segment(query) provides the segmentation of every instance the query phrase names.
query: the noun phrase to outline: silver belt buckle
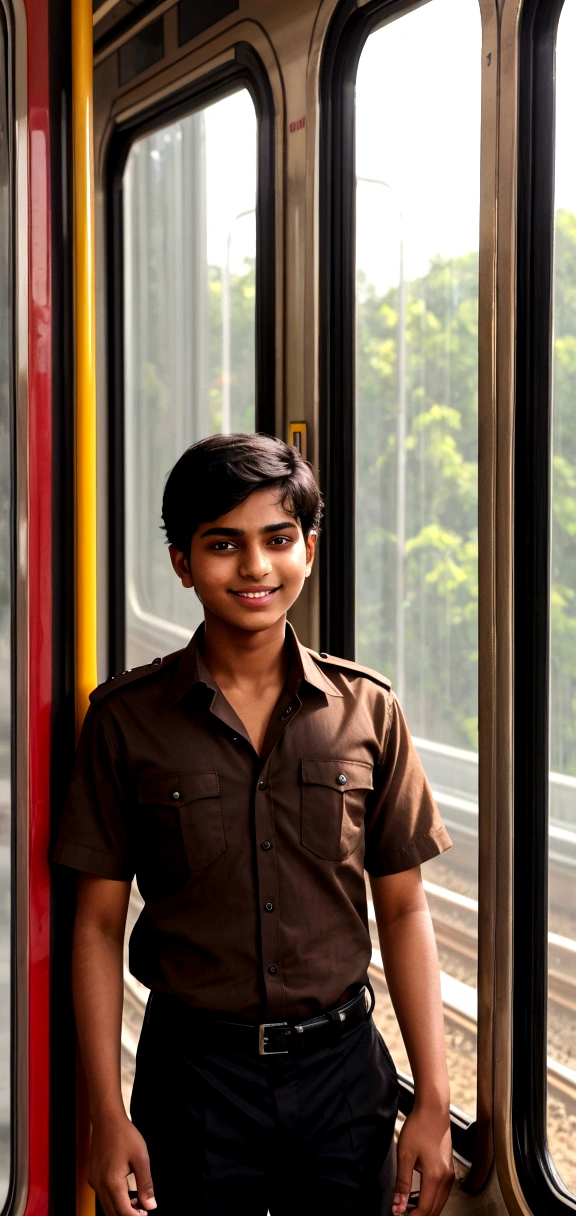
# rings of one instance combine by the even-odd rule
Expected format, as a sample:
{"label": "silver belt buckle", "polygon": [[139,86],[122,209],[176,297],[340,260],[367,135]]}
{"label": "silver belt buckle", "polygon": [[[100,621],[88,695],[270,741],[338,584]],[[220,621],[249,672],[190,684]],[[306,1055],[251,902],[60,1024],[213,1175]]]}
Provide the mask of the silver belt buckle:
{"label": "silver belt buckle", "polygon": [[264,1055],[289,1054],[287,1049],[279,1051],[267,1051],[266,1046],[268,1039],[266,1035],[266,1030],[274,1028],[280,1028],[289,1026],[287,1022],[280,1022],[278,1023],[265,1023],[259,1025],[259,1054]]}

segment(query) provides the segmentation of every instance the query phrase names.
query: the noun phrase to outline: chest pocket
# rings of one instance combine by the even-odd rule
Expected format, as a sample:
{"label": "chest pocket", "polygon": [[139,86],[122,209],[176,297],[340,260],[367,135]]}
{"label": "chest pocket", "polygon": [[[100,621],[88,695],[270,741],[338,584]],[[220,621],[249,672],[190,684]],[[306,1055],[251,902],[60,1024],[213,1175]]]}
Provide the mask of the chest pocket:
{"label": "chest pocket", "polygon": [[321,858],[338,861],[344,860],[357,849],[364,838],[365,799],[369,791],[373,789],[372,764],[357,761],[313,759],[303,759],[301,763],[302,779],[302,844]]}
{"label": "chest pocket", "polygon": [[137,829],[140,847],[139,851],[146,868],[169,870],[177,875],[202,870],[217,858],[226,849],[226,843],[217,771],[199,771],[176,774],[167,774],[138,783],[139,823]]}

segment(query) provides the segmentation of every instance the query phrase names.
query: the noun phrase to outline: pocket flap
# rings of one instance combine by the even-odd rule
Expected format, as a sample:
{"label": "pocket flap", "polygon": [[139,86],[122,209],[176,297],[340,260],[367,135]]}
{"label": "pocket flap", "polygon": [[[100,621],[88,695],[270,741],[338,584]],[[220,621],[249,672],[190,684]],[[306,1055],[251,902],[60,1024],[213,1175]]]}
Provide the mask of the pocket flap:
{"label": "pocket flap", "polygon": [[[302,759],[301,763],[302,771],[302,782],[306,785],[311,784],[329,787],[343,793],[348,790],[359,789],[369,790],[373,789],[373,766],[368,763],[358,761],[315,759]],[[346,777],[345,781],[340,779]]]}
{"label": "pocket flap", "polygon": [[139,782],[137,787],[138,801],[141,805],[160,805],[178,807],[195,800],[218,797],[219,793],[218,775],[216,771],[205,770],[176,774],[165,774]]}

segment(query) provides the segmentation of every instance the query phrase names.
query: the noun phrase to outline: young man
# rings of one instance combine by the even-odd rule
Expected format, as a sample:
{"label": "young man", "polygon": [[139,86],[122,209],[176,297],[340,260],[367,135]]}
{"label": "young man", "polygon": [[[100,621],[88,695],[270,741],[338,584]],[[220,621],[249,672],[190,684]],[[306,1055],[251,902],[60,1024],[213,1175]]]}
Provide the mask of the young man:
{"label": "young man", "polygon": [[[311,468],[293,448],[264,435],[227,435],[202,440],[185,452],[168,477],[162,510],[174,573],[203,603],[205,621],[186,649],[109,681],[94,691],[82,734],[55,859],[80,871],[73,957],[73,984],[78,1035],[88,1081],[93,1132],[90,1178],[107,1216],[131,1216],[157,1209],[159,1216],[267,1216],[386,1216],[406,1211],[414,1166],[422,1172],[419,1216],[439,1216],[452,1181],[448,1088],[437,955],[418,866],[450,845],[390,683],[373,670],[302,647],[285,619],[312,568],[322,503]],[[364,869],[370,878],[386,976],[413,1070],[416,1103],[399,1136],[397,1172],[392,1144],[397,1107],[397,1078],[389,1054],[373,1023],[366,976],[371,955]],[[123,1107],[120,1083],[123,939],[131,882],[135,873],[145,906],[130,941],[130,969],[151,991],[139,1048],[130,1122]],[[129,1200],[127,1175],[136,1176],[137,1199]]]}

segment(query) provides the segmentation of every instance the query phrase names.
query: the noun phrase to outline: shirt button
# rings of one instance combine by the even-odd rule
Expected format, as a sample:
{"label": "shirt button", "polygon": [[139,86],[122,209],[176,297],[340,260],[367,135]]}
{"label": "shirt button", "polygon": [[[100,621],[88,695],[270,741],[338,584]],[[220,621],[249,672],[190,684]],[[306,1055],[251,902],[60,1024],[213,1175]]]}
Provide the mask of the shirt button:
{"label": "shirt button", "polygon": [[237,743],[238,741],[238,736],[233,736],[232,741],[233,743]]}
{"label": "shirt button", "polygon": [[344,774],[340,774],[337,778],[338,784],[342,785],[346,784],[347,780],[347,778]]}
{"label": "shirt button", "polygon": [[267,789],[267,785],[266,781],[262,780],[258,782],[258,786],[259,790],[263,791]]}
{"label": "shirt button", "polygon": [[261,843],[261,848],[265,851],[267,851],[271,849],[272,845],[270,841],[266,840]]}
{"label": "shirt button", "polygon": [[276,965],[272,964],[268,966],[268,970],[269,974],[274,975],[277,973],[278,969]]}
{"label": "shirt button", "polygon": [[172,798],[177,801],[180,797],[180,795],[179,791],[174,791],[172,794]]}
{"label": "shirt button", "polygon": [[286,708],[286,709],[282,715],[282,719],[289,717],[292,711],[292,707],[291,705]]}
{"label": "shirt button", "polygon": [[274,906],[269,900],[264,906],[265,910],[269,913],[273,912],[274,908]]}

